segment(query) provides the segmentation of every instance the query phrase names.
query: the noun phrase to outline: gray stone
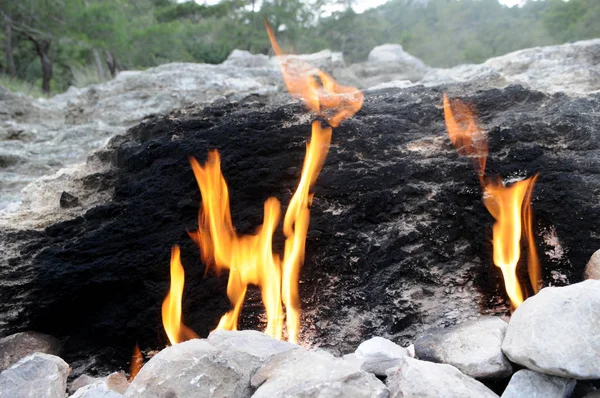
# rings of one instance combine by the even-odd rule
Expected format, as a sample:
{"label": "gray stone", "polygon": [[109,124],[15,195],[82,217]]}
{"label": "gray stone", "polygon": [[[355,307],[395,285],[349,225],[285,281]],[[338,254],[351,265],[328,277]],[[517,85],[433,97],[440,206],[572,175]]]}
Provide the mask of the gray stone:
{"label": "gray stone", "polygon": [[253,54],[248,51],[242,50],[234,49],[230,54],[224,63],[226,65],[231,65],[241,67],[266,67],[270,65],[270,59],[267,55],[261,54]]}
{"label": "gray stone", "polygon": [[0,372],[8,368],[19,360],[36,352],[56,355],[60,354],[61,346],[59,340],[52,336],[32,331],[17,333],[0,339]]}
{"label": "gray stone", "polygon": [[291,397],[317,397],[321,398],[334,397],[347,397],[360,398],[364,397],[377,398],[386,398],[390,395],[384,384],[373,375],[360,370],[355,364],[335,357],[324,351],[309,351],[302,348],[273,356],[252,378],[252,386],[258,388],[252,398]]}
{"label": "gray stone", "polygon": [[359,345],[354,355],[357,361],[359,361],[361,369],[379,376],[385,376],[385,371],[390,368],[398,365],[401,358],[409,355],[407,350],[387,339],[380,337],[373,337]]}
{"label": "gray stone", "polygon": [[591,257],[585,268],[584,275],[585,279],[591,279],[600,280],[600,250],[597,250]]}
{"label": "gray stone", "polygon": [[68,385],[67,390],[68,393],[71,394],[75,393],[78,390],[88,385],[104,381],[102,378],[92,377],[86,374],[83,374],[75,379]]}
{"label": "gray stone", "polygon": [[508,377],[512,372],[512,367],[502,351],[501,347],[508,324],[498,317],[482,317],[476,320],[463,323],[456,326],[443,329],[436,328],[429,331],[417,339],[415,343],[415,351],[416,357],[422,360],[448,364],[454,366],[466,375],[476,378],[499,378]]}
{"label": "gray stone", "polygon": [[572,379],[567,379],[543,374],[529,370],[524,369],[515,373],[512,377],[501,397],[504,398],[520,398],[524,397],[531,398],[568,398],[575,387],[576,381]]}
{"label": "gray stone", "polygon": [[77,390],[70,398],[122,398],[123,395],[110,389],[104,381],[99,381],[87,385]]}
{"label": "gray stone", "polygon": [[210,397],[250,397],[253,391],[250,385],[250,377],[271,355],[298,348],[295,345],[275,340],[261,333],[254,331],[216,331],[206,340],[195,339],[166,348],[155,356],[143,366],[125,393],[126,397]]}
{"label": "gray stone", "polygon": [[480,382],[463,374],[456,368],[450,365],[434,363],[406,357],[401,360],[400,366],[388,370],[386,382],[392,398],[409,397],[432,398],[493,398],[498,396]]}
{"label": "gray stone", "polygon": [[20,360],[9,368],[0,373],[0,397],[13,398],[64,398],[66,393],[66,386],[69,367],[67,363],[57,356],[41,353],[35,353]]}
{"label": "gray stone", "polygon": [[562,377],[580,379],[600,379],[600,340],[597,335],[600,328],[600,280],[589,280],[564,287],[548,287],[543,289],[536,295],[528,299],[513,313],[501,348],[509,359],[514,362],[536,371]]}

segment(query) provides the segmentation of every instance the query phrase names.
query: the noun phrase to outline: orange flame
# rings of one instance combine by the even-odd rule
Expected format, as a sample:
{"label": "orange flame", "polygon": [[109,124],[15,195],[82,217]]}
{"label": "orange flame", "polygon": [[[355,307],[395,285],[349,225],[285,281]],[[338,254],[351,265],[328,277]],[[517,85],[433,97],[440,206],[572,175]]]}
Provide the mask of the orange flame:
{"label": "orange flame", "polygon": [[143,357],[139,347],[137,343],[134,348],[134,353],[133,353],[131,362],[130,367],[130,374],[129,381],[132,382],[137,375],[141,369],[143,365]]}
{"label": "orange flame", "polygon": [[184,270],[180,260],[180,251],[179,246],[172,246],[170,267],[171,279],[171,284],[170,289],[162,305],[162,318],[164,328],[169,340],[172,345],[191,339],[198,337],[196,333],[183,324],[181,320],[182,304],[182,300],[184,285]]}
{"label": "orange flame", "polygon": [[486,133],[478,126],[472,109],[462,101],[455,99],[449,100],[445,93],[443,98],[446,127],[451,140],[461,155],[471,157],[484,192],[483,199],[485,206],[496,221],[493,227],[493,263],[500,268],[503,274],[505,286],[512,308],[516,308],[523,302],[524,296],[516,274],[516,269],[520,256],[520,240],[523,232],[528,244],[528,270],[533,291],[537,293],[541,272],[533,235],[531,201],[532,193],[537,176],[516,182],[509,186],[505,186],[500,178],[495,180],[484,177],[488,148]]}
{"label": "orange flame", "polygon": [[332,127],[337,127],[342,121],[353,116],[363,105],[363,94],[357,88],[338,84],[330,75],[313,67],[300,59],[284,59],[285,54],[278,45],[273,30],[265,20],[265,26],[275,53],[279,59],[285,83],[291,95],[295,98],[303,99],[308,108],[325,118]]}
{"label": "orange flame", "polygon": [[312,125],[312,134],[311,141],[307,146],[300,182],[296,191],[292,197],[284,218],[283,230],[286,237],[283,267],[283,274],[282,295],[287,313],[286,324],[290,342],[297,342],[300,323],[300,304],[298,288],[299,273],[304,261],[305,243],[310,217],[309,207],[312,197],[309,190],[315,182],[322,168],[328,153],[332,135],[332,128],[322,128],[320,122],[316,121]]}
{"label": "orange flame", "polygon": [[449,100],[444,92],[443,97],[445,120],[448,134],[453,145],[457,148],[460,155],[470,157],[477,172],[482,186],[484,185],[483,179],[485,172],[488,149],[487,136],[485,132],[478,126],[473,112],[468,105],[457,99]]}
{"label": "orange flame", "polygon": [[237,323],[248,285],[252,284],[260,287],[267,315],[267,326],[264,333],[281,340],[283,319],[281,299],[281,260],[272,251],[272,237],[280,218],[280,203],[275,197],[265,200],[263,225],[259,227],[255,235],[237,236],[231,221],[228,189],[220,168],[220,157],[218,151],[210,151],[206,165],[202,166],[193,158],[189,159],[202,195],[202,210],[199,217],[199,229],[190,235],[200,247],[203,259],[207,267],[214,267],[218,270],[229,269],[229,276],[227,294],[234,308],[226,313],[219,322],[217,329],[237,330]]}

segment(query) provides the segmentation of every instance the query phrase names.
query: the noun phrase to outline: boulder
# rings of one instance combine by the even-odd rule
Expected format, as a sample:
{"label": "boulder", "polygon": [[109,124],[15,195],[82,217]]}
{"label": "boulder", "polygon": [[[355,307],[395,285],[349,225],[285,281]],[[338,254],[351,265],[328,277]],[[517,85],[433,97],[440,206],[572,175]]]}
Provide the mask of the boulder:
{"label": "boulder", "polygon": [[384,384],[373,375],[359,369],[356,365],[335,357],[328,353],[320,350],[310,351],[301,348],[296,350],[286,352],[274,356],[261,367],[252,378],[252,386],[258,388],[252,397],[257,398],[286,397],[290,398],[317,397],[387,398],[390,394]]}
{"label": "boulder", "polygon": [[524,369],[517,372],[511,377],[510,381],[501,397],[504,398],[518,398],[525,397],[538,398],[568,398],[572,393],[576,383],[576,380],[542,374],[530,370]]}
{"label": "boulder", "polygon": [[384,83],[397,80],[408,80],[414,82],[418,81],[424,77],[429,68],[419,59],[411,55],[404,51],[401,45],[397,44],[386,44],[375,47],[369,54],[367,62],[355,64],[350,66],[350,70],[359,78],[362,83],[362,87],[372,87]]}
{"label": "boulder", "polygon": [[85,386],[77,390],[70,398],[123,398],[123,395],[108,388],[104,382],[97,382]]}
{"label": "boulder", "polygon": [[271,355],[296,349],[295,345],[273,339],[259,332],[251,331],[230,332],[226,331],[216,331],[206,340],[193,339],[164,349],[144,365],[125,393],[125,397],[161,397],[165,396],[180,397],[251,397],[253,390],[250,385],[250,377]]}
{"label": "boulder", "polygon": [[14,334],[0,339],[0,372],[6,369],[19,360],[36,352],[55,355],[59,355],[61,350],[61,344],[59,340],[54,337],[49,335],[31,331],[27,331]]}
{"label": "boulder", "polygon": [[253,54],[248,51],[242,50],[234,49],[230,54],[223,64],[225,65],[229,65],[248,68],[249,67],[266,67],[270,66],[270,59],[267,55],[261,54]]}
{"label": "boulder", "polygon": [[591,257],[585,268],[584,275],[585,279],[591,279],[600,280],[600,250],[597,250]]}
{"label": "boulder", "polygon": [[600,317],[598,311],[600,307],[600,280],[587,280],[586,281],[563,287],[548,287],[543,289],[536,295],[526,300],[512,315],[502,347],[504,352],[510,360],[535,371],[567,378],[584,379],[600,379],[600,340],[597,335],[600,328]]}
{"label": "boulder", "polygon": [[465,322],[456,326],[442,329],[437,328],[429,331],[417,339],[415,343],[415,352],[417,359],[453,365],[466,375],[476,378],[502,378],[510,376],[512,372],[512,367],[502,351],[501,347],[508,324],[499,317],[482,317],[476,320]]}
{"label": "boulder", "polygon": [[458,369],[450,365],[436,363],[405,357],[398,367],[388,369],[386,383],[390,391],[390,398],[412,397],[429,398],[497,398],[497,395],[480,382],[461,373]]}
{"label": "boulder", "polygon": [[20,360],[9,368],[0,373],[0,397],[13,398],[64,398],[66,393],[66,386],[69,367],[67,363],[57,356],[41,353],[35,353]]}
{"label": "boulder", "polygon": [[374,337],[362,343],[361,343],[353,355],[360,364],[361,369],[379,376],[385,376],[385,371],[390,368],[398,365],[401,358],[409,355],[406,349],[398,345],[387,339],[380,337]]}

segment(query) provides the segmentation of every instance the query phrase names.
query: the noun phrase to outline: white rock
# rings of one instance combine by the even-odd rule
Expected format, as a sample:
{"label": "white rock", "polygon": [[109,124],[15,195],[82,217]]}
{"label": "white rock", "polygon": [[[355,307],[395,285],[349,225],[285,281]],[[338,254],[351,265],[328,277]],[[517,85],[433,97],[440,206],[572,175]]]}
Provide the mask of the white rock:
{"label": "white rock", "polygon": [[242,50],[234,49],[230,54],[224,63],[226,65],[230,65],[242,67],[266,67],[270,65],[270,60],[268,56],[263,54],[253,54],[248,51]]}
{"label": "white rock", "polygon": [[456,326],[443,329],[435,329],[429,331],[417,339],[415,343],[415,353],[417,358],[424,360],[452,365],[468,376],[476,378],[504,378],[512,374],[512,366],[501,350],[501,346],[508,326],[506,322],[497,317],[482,317],[476,320],[463,323]]}
{"label": "white rock", "polygon": [[585,279],[591,279],[600,280],[600,250],[597,250],[591,257],[585,268],[584,275]]}
{"label": "white rock", "polygon": [[78,389],[70,398],[123,398],[123,395],[108,388],[107,384],[103,381],[98,381]]}
{"label": "white rock", "polygon": [[361,369],[376,375],[385,376],[385,371],[390,368],[398,365],[401,358],[409,355],[407,350],[387,339],[380,337],[374,337],[362,343],[361,343],[355,352],[355,358],[360,361]]}
{"label": "white rock", "polygon": [[542,289],[538,294],[528,299],[513,313],[501,348],[509,359],[514,362],[536,371],[562,377],[580,379],[600,379],[600,280],[589,280],[564,287],[550,287]]}
{"label": "white rock", "polygon": [[308,351],[301,348],[273,356],[252,378],[252,386],[258,387],[252,398],[261,398],[284,397],[288,398],[313,397],[326,398],[330,397],[375,398],[386,398],[390,395],[384,384],[373,375],[360,370],[355,364],[335,357],[324,351]]}
{"label": "white rock", "polygon": [[567,379],[543,374],[529,370],[524,369],[515,373],[512,377],[501,397],[504,398],[520,398],[524,397],[533,398],[568,398],[571,394],[575,386],[576,381],[572,379]]}
{"label": "white rock", "polygon": [[227,331],[217,331],[206,340],[195,339],[166,348],[144,365],[125,393],[125,397],[215,397],[249,397],[253,394],[249,383],[251,376],[271,355],[298,348],[295,345],[275,340],[261,333],[254,331],[231,332]]}
{"label": "white rock", "polygon": [[0,372],[8,368],[19,360],[36,352],[57,355],[60,353],[61,347],[59,340],[52,336],[31,331],[27,331],[11,335],[0,339]]}
{"label": "white rock", "polygon": [[64,398],[66,393],[66,386],[69,367],[65,361],[58,357],[53,355],[40,353],[35,353],[20,360],[8,369],[0,373],[0,397],[13,398]]}
{"label": "white rock", "polygon": [[401,360],[400,366],[388,370],[386,382],[392,398],[410,397],[429,398],[497,398],[497,395],[480,382],[465,375],[451,365],[433,363],[406,357]]}

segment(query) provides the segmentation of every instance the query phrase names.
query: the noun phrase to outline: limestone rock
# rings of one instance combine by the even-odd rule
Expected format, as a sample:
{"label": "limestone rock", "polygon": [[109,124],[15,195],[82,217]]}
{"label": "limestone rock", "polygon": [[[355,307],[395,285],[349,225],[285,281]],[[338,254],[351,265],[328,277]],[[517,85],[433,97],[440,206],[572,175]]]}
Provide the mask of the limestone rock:
{"label": "limestone rock", "polygon": [[501,347],[508,324],[498,317],[482,317],[476,320],[463,323],[453,327],[442,329],[432,329],[417,339],[415,343],[415,352],[417,359],[453,365],[466,375],[476,378],[499,378],[508,377],[512,372],[512,367],[502,351]]}
{"label": "limestone rock", "polygon": [[597,250],[591,257],[585,268],[584,275],[585,279],[591,279],[600,280],[600,250]]}
{"label": "limestone rock", "polygon": [[106,396],[108,398],[115,396],[122,396],[129,386],[129,382],[123,372],[115,372],[103,378],[95,378],[85,375],[80,376],[72,382],[69,390],[76,393],[72,397],[84,397],[89,398]]}
{"label": "limestone rock", "polygon": [[380,337],[374,337],[362,343],[361,343],[355,352],[355,357],[360,363],[361,369],[379,376],[385,376],[385,371],[390,368],[398,365],[401,358],[409,355],[407,350],[387,339]]}
{"label": "limestone rock", "polygon": [[61,347],[60,341],[53,336],[31,331],[17,333],[0,339],[0,372],[6,369],[19,360],[36,352],[57,355],[60,353]]}
{"label": "limestone rock", "polygon": [[71,394],[75,393],[78,390],[88,385],[104,381],[102,378],[92,377],[86,374],[82,374],[82,375],[76,378],[68,385],[67,390],[68,393]]}
{"label": "limestone rock", "polygon": [[523,397],[534,398],[568,398],[572,392],[576,384],[575,380],[542,374],[530,370],[524,369],[515,373],[512,377],[501,397],[504,398],[519,398]]}
{"label": "limestone rock", "polygon": [[360,370],[356,365],[335,357],[324,351],[309,351],[302,348],[273,356],[252,378],[252,386],[258,388],[252,398],[291,397],[320,397],[387,398],[389,393],[384,384],[373,375]]}
{"label": "limestone rock", "polygon": [[70,398],[123,398],[123,395],[117,392],[110,389],[104,381],[99,381],[85,386],[77,390]]}
{"label": "limestone rock", "polygon": [[480,382],[465,375],[451,365],[434,363],[406,357],[401,360],[400,366],[388,370],[386,382],[392,398],[410,397],[431,398],[493,398],[498,396]]}
{"label": "limestone rock", "polygon": [[569,378],[582,379],[600,379],[600,340],[597,335],[600,328],[600,280],[588,280],[583,282],[563,287],[548,287],[543,289],[536,295],[526,300],[512,315],[502,347],[504,352],[510,360],[538,372]]}
{"label": "limestone rock", "polygon": [[41,397],[48,398],[65,398],[67,378],[69,371],[69,367],[67,363],[57,356],[41,353],[35,353],[20,360],[9,368],[0,373],[0,397],[13,398],[37,398]]}
{"label": "limestone rock", "polygon": [[268,56],[263,54],[253,54],[248,51],[242,50],[234,49],[230,54],[224,63],[226,65],[231,65],[241,67],[266,67],[270,65],[270,60]]}
{"label": "limestone rock", "polygon": [[125,393],[126,397],[201,397],[250,397],[253,391],[250,385],[251,376],[269,356],[289,350],[294,350],[298,346],[275,340],[257,331],[216,331],[206,340],[195,339],[166,348],[144,365]]}

